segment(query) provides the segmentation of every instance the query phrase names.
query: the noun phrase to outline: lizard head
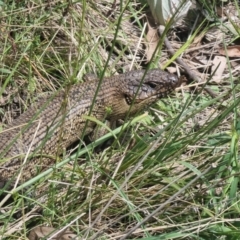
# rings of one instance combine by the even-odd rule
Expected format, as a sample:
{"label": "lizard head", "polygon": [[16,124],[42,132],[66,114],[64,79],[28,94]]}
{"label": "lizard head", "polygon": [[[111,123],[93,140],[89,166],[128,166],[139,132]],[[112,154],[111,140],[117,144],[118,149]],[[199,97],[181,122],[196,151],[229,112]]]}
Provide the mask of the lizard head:
{"label": "lizard head", "polygon": [[147,106],[155,102],[159,99],[165,97],[177,87],[181,84],[181,80],[175,75],[171,74],[159,69],[153,69],[145,73],[145,71],[133,71],[123,74],[122,75],[121,82],[122,83],[118,82],[118,88],[115,96],[118,95],[119,101],[112,105],[114,116],[117,116],[119,118],[124,117],[129,111],[129,116],[141,110]]}

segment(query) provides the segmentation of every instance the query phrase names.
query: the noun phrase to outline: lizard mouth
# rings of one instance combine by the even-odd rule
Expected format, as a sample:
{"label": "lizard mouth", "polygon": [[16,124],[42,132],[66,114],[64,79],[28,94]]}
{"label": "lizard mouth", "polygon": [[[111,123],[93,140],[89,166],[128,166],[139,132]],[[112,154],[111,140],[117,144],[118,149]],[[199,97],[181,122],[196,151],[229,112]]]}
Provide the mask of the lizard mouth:
{"label": "lizard mouth", "polygon": [[162,96],[162,94],[159,94],[157,93],[153,95],[148,97],[149,98],[145,98],[141,99],[135,98],[134,100],[130,97],[127,95],[124,96],[125,100],[127,104],[127,105],[131,106],[133,104],[138,104],[142,102],[146,102],[146,100],[149,100],[150,103],[156,99],[157,98],[161,98]]}

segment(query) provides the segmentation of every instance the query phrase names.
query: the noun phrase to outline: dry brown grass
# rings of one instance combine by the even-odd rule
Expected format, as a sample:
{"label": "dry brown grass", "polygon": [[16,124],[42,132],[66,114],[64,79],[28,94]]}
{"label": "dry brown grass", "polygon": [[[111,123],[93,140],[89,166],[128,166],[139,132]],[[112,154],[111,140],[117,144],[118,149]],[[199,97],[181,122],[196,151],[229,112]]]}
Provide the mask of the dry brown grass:
{"label": "dry brown grass", "polygon": [[[220,235],[230,236],[236,240],[239,235],[239,192],[238,188],[239,176],[239,81],[238,58],[229,58],[221,76],[212,81],[214,73],[212,66],[214,56],[218,55],[217,49],[238,36],[216,21],[216,25],[201,19],[193,29],[194,17],[193,22],[185,21],[168,31],[168,37],[176,52],[185,44],[182,57],[188,65],[217,95],[217,99],[212,99],[201,87],[203,83],[194,83],[189,79],[188,84],[177,91],[174,97],[161,101],[151,111],[151,117],[147,117],[128,131],[127,139],[135,143],[130,148],[128,144],[114,145],[97,153],[89,149],[86,154],[75,160],[76,167],[72,162],[56,170],[51,176],[31,188],[14,195],[14,200],[1,207],[0,218],[0,237],[8,239],[25,239],[33,227],[43,225],[61,229],[68,228],[81,239],[124,239],[127,233],[137,227],[130,238],[159,239],[217,239]],[[87,73],[111,75],[146,66],[146,41],[143,33],[146,10],[141,4],[136,1],[98,1],[81,1],[75,2],[54,0],[56,1],[12,1],[7,5],[2,4],[0,23],[0,49],[1,53],[0,70],[0,117],[3,128],[28,107],[37,97],[82,80],[82,76]],[[49,184],[49,191],[43,199],[34,199],[34,190],[41,184]],[[165,66],[170,57],[164,47],[154,59],[159,59],[157,66]],[[177,71],[178,66],[173,62],[168,70]],[[234,25],[228,18],[225,23]],[[67,158],[70,153],[66,153],[63,159]],[[191,29],[197,33],[191,35]],[[188,42],[186,36],[192,36]],[[224,33],[225,38],[220,37]]]}

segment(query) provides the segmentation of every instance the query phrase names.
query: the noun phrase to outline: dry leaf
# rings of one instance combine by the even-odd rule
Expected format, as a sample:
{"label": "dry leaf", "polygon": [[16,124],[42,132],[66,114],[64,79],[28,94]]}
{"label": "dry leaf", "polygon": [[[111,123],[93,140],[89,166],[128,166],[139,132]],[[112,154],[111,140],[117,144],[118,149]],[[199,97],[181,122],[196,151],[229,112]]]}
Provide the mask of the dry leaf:
{"label": "dry leaf", "polygon": [[[67,229],[63,230],[56,230],[55,228],[42,226],[37,226],[39,227],[36,227],[30,231],[29,236],[28,235],[29,240],[38,240],[42,238],[48,236],[50,239],[50,236],[53,236],[52,240],[63,240],[78,239],[76,234]],[[57,235],[54,234],[57,233]]]}
{"label": "dry leaf", "polygon": [[222,79],[222,75],[225,69],[226,65],[227,62],[226,57],[220,56],[215,56],[212,62],[213,63],[212,68],[212,74],[214,74],[212,78],[216,83],[220,83]]}
{"label": "dry leaf", "polygon": [[167,67],[167,71],[170,73],[176,74],[176,67]]}
{"label": "dry leaf", "polygon": [[223,18],[225,16],[224,11],[225,10],[221,7],[216,7],[217,12],[216,10],[216,12],[219,17]]}
{"label": "dry leaf", "polygon": [[205,36],[205,34],[207,33],[203,32],[201,33],[197,36],[196,36],[191,44],[191,47],[194,47],[201,46],[202,42],[202,40]]}
{"label": "dry leaf", "polygon": [[229,57],[240,57],[240,46],[238,45],[234,45],[236,46],[228,46],[226,49],[226,50],[223,48],[218,49],[218,51],[221,55],[225,55],[225,56],[227,55]]}
{"label": "dry leaf", "polygon": [[150,61],[155,50],[158,44],[159,40],[159,38],[158,33],[156,28],[152,28],[149,23],[148,25],[148,31],[146,36],[147,40],[147,47],[146,51],[147,61],[148,62]]}
{"label": "dry leaf", "polygon": [[152,14],[154,18],[158,24],[166,26],[167,22],[168,24],[170,20],[173,16],[174,18],[174,22],[175,22],[179,21],[182,17],[186,15],[188,11],[192,4],[193,3],[189,0],[166,0],[162,1],[156,0],[149,0],[147,1],[150,7]]}

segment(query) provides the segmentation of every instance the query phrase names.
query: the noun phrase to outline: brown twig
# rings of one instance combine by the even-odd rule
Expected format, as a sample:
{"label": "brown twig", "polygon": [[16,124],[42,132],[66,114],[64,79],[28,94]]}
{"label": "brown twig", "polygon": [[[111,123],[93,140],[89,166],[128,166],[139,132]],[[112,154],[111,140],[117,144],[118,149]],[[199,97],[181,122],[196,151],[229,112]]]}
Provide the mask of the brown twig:
{"label": "brown twig", "polygon": [[[177,57],[176,60],[176,62],[182,66],[187,74],[190,78],[197,81],[197,82],[201,82],[202,80],[192,71],[191,70],[188,66],[181,58]],[[175,54],[175,50],[172,48],[171,44],[166,36],[165,35],[164,43],[169,53],[173,56]],[[214,98],[218,95],[215,92],[210,89],[206,87],[204,87],[204,90],[213,98]],[[160,26],[159,28],[159,32],[160,36],[162,36],[165,28],[164,26]]]}

